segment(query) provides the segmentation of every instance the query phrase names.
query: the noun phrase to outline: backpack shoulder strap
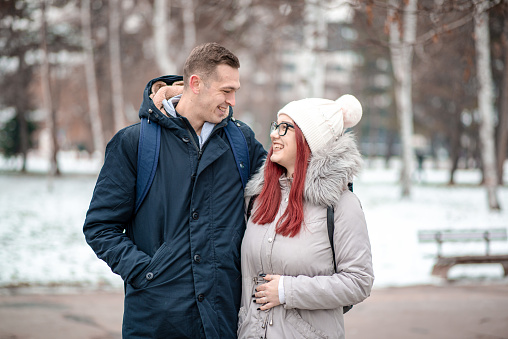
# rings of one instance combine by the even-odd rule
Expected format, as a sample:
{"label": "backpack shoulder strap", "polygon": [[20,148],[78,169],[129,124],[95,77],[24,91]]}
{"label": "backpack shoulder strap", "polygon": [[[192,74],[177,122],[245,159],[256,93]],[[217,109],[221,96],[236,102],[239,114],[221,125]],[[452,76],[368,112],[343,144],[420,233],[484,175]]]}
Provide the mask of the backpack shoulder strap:
{"label": "backpack shoulder strap", "polygon": [[[332,252],[334,268],[335,271],[336,269],[336,265],[335,252],[333,239],[334,231],[334,210],[332,206],[328,206],[327,209],[327,223],[328,235]],[[347,312],[353,308],[353,304],[348,306],[344,306],[343,309],[343,314],[347,313]],[[348,183],[348,188],[352,193],[353,191],[353,183]]]}
{"label": "backpack shoulder strap", "polygon": [[244,190],[250,175],[250,161],[248,145],[245,137],[243,133],[240,128],[240,123],[236,122],[233,117],[228,123],[224,129],[232,150],[238,170],[240,174],[242,183]]}
{"label": "backpack shoulder strap", "polygon": [[334,210],[332,206],[328,206],[327,209],[327,223],[328,235],[331,247],[333,260],[334,267],[334,271],[336,268],[336,263],[334,245],[333,241],[334,229]]}
{"label": "backpack shoulder strap", "polygon": [[161,127],[157,123],[149,122],[146,118],[142,118],[140,125],[140,134],[138,148],[137,170],[136,191],[136,197],[135,212],[136,214],[147,193],[151,185],[154,178],[158,163],[160,146]]}
{"label": "backpack shoulder strap", "polygon": [[258,196],[259,195],[253,195],[249,201],[247,208],[246,215],[248,221],[252,213],[252,209],[255,201]]}
{"label": "backpack shoulder strap", "polygon": [[[334,247],[333,237],[334,233],[334,210],[333,206],[328,206],[327,209],[327,223],[328,235],[331,247],[333,257],[334,269],[336,268],[335,252]],[[349,183],[348,184],[348,188],[352,193],[353,191],[353,183],[351,182]]]}
{"label": "backpack shoulder strap", "polygon": [[[334,246],[333,242],[334,224],[334,210],[332,206],[328,206],[327,209],[327,222],[328,234],[330,242],[332,252],[334,268],[334,272],[336,269],[336,263]],[[347,313],[347,312],[353,308],[353,305],[349,305],[347,306],[343,306],[343,314]]]}

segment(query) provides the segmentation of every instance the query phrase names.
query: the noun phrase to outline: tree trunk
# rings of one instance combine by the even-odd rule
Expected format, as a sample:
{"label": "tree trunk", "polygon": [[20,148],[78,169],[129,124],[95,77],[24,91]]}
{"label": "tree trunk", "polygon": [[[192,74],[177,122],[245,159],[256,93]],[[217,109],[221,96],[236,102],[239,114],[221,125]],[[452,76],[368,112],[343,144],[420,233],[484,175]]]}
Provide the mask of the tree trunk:
{"label": "tree trunk", "polygon": [[301,98],[309,97],[324,98],[325,68],[326,70],[326,61],[323,57],[323,52],[326,47],[326,24],[323,18],[325,14],[322,5],[306,0],[305,4],[304,21],[305,19],[304,34],[304,58],[302,64],[306,70],[303,74],[301,90]]}
{"label": "tree trunk", "polygon": [[[27,170],[27,158],[29,146],[29,139],[30,137],[28,129],[27,116],[27,112],[29,109],[25,93],[21,91],[14,91],[16,106],[16,123],[19,130],[19,150],[15,149],[16,155],[19,152],[22,158],[22,162],[20,172],[25,173]],[[27,76],[27,72],[31,77],[31,72],[28,71],[29,65],[28,67],[25,61],[25,51],[21,51],[15,55],[19,61],[19,74],[23,77]],[[15,79],[23,84],[16,83],[14,86],[21,89],[25,85],[21,78]]]}
{"label": "tree trunk", "polygon": [[47,37],[47,26],[45,6],[46,6],[46,0],[41,1],[41,16],[42,20],[41,31],[41,46],[42,54],[41,77],[41,81],[44,107],[46,112],[46,126],[49,136],[49,161],[48,182],[49,189],[52,189],[52,185],[53,177],[60,174],[57,161],[58,145],[56,135],[56,114],[53,105],[51,92],[50,69],[48,55],[49,55],[46,37]]}
{"label": "tree trunk", "polygon": [[[501,101],[499,115],[497,154],[497,169],[498,183],[502,185],[504,180],[503,174],[505,161],[508,150],[508,23],[504,22],[504,30],[502,39],[504,51],[504,62],[503,79],[500,96],[501,96],[500,101]],[[508,9],[508,5],[504,8]]]}
{"label": "tree trunk", "polygon": [[113,108],[114,124],[115,132],[123,128],[127,125],[124,110],[123,88],[123,84],[121,64],[120,30],[121,12],[121,4],[119,0],[110,0],[108,8],[109,14],[109,31],[110,37],[109,42],[110,60],[111,78],[112,98]]}
{"label": "tree trunk", "polygon": [[155,60],[159,69],[162,74],[176,74],[177,71],[175,63],[171,60],[169,50],[169,43],[167,31],[171,28],[171,23],[168,19],[169,6],[167,0],[155,0],[154,6],[153,23],[153,39],[155,54]]}
{"label": "tree trunk", "polygon": [[390,8],[389,13],[390,21],[390,49],[395,81],[395,96],[397,111],[400,123],[400,127],[402,148],[402,170],[401,174],[402,196],[406,197],[410,196],[411,184],[411,173],[413,169],[413,156],[414,152],[412,143],[413,133],[412,89],[412,67],[413,45],[415,41],[417,20],[416,16],[417,0],[408,0],[404,8],[403,23],[403,32],[400,31],[396,13],[398,6],[398,0],[390,0]]}
{"label": "tree trunk", "polygon": [[196,35],[195,18],[194,12],[195,10],[194,0],[182,0],[181,3],[183,10],[183,30],[184,36],[183,51],[177,55],[181,58],[177,61],[182,65],[189,54],[196,44],[197,39]]}
{"label": "tree trunk", "polygon": [[454,126],[449,126],[450,134],[449,133],[450,143],[450,148],[449,150],[451,163],[450,174],[448,185],[455,185],[454,177],[455,173],[458,168],[458,164],[460,157],[461,145],[460,141],[463,131],[463,126],[460,120],[460,113],[463,108],[460,105],[455,111],[454,117],[458,117],[451,120],[451,124]]}
{"label": "tree trunk", "polygon": [[83,43],[85,58],[85,74],[87,86],[90,117],[94,148],[95,153],[99,156],[103,154],[105,146],[105,141],[99,109],[99,104],[97,84],[94,63],[94,56],[92,38],[91,19],[90,0],[82,0],[81,5],[81,16],[83,35]]}
{"label": "tree trunk", "polygon": [[493,95],[493,83],[490,58],[490,46],[489,19],[487,11],[488,2],[475,0],[476,4],[475,21],[475,40],[478,84],[479,82],[478,101],[480,119],[480,128],[479,132],[481,145],[481,153],[483,168],[484,184],[487,190],[489,207],[492,210],[499,210],[500,207],[497,196],[497,181],[495,151],[494,134],[494,125],[493,120],[494,116]]}
{"label": "tree trunk", "polygon": [[391,128],[387,130],[387,137],[385,142],[386,146],[386,151],[384,156],[385,168],[388,169],[390,168],[390,161],[392,158],[394,154],[394,150],[395,136],[395,130],[394,132]]}

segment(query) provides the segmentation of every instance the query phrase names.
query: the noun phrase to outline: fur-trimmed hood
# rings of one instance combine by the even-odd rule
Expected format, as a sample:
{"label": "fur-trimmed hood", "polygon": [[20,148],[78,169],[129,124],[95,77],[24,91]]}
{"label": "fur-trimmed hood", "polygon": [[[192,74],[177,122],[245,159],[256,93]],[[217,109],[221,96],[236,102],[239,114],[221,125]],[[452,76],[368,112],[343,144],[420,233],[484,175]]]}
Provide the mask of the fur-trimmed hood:
{"label": "fur-trimmed hood", "polygon": [[[331,143],[326,147],[312,154],[310,158],[305,182],[304,195],[304,199],[311,204],[325,206],[335,206],[341,195],[347,188],[347,184],[353,182],[354,177],[359,173],[363,162],[354,137],[353,133],[346,133],[337,140]],[[245,197],[248,197],[260,194],[264,183],[264,164],[258,171],[249,181],[245,190]]]}

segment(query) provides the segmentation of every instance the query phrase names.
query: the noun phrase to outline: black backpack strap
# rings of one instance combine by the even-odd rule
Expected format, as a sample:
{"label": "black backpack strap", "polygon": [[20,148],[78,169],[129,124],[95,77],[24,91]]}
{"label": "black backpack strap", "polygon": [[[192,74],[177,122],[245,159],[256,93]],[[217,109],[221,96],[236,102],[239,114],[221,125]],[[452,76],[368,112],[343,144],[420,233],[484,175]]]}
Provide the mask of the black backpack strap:
{"label": "black backpack strap", "polygon": [[258,195],[253,195],[249,201],[249,203],[247,207],[246,215],[247,217],[247,221],[250,218],[252,211],[253,206],[256,199]]}
{"label": "black backpack strap", "polygon": [[[336,263],[334,245],[333,239],[334,229],[334,210],[332,206],[328,206],[327,209],[327,223],[328,235],[332,252],[333,261],[334,267],[334,271],[336,271]],[[353,304],[348,306],[344,306],[343,309],[343,314],[347,313],[347,312],[353,308]],[[352,183],[351,183],[347,185],[352,192]]]}
{"label": "black backpack strap", "polygon": [[327,223],[328,235],[331,247],[333,260],[334,268],[335,271],[336,269],[336,263],[334,245],[333,239],[334,229],[334,210],[332,206],[328,206],[327,209]]}

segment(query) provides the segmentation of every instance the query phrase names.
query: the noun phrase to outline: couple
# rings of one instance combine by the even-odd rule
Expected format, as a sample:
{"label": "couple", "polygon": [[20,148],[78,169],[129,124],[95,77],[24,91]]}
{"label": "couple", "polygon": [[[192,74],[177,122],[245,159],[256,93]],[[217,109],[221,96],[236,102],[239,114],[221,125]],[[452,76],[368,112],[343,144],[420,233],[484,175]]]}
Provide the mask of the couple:
{"label": "couple", "polygon": [[[214,42],[197,46],[187,58],[183,72],[183,83],[166,83],[170,77],[155,78],[147,86],[139,115],[161,126],[159,161],[153,182],[139,209],[135,212],[137,161],[140,124],[130,126],[118,132],[108,144],[104,164],[96,184],[84,226],[86,240],[100,259],[104,260],[125,282],[123,338],[345,338],[342,307],[360,302],[369,296],[373,281],[370,247],[366,224],[359,200],[346,188],[360,169],[361,158],[354,139],[343,131],[361,119],[361,106],[353,96],[344,96],[337,100],[307,99],[291,102],[279,111],[271,130],[272,145],[267,155],[249,127],[236,120],[248,144],[251,179],[244,190],[233,152],[224,129],[233,115],[229,108],[235,105],[235,93],[240,87],[238,57]],[[327,229],[327,206],[333,207],[333,245]]]}

